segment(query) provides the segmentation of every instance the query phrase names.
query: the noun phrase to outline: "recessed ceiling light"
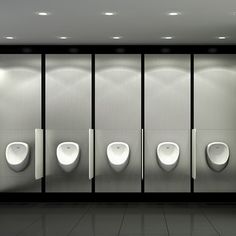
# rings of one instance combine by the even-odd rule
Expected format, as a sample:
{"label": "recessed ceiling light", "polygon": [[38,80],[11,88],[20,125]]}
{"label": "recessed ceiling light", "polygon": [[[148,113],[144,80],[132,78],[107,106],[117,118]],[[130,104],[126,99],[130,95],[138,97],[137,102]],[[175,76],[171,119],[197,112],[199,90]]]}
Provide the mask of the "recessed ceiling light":
{"label": "recessed ceiling light", "polygon": [[118,14],[115,12],[103,12],[102,14],[106,16],[113,16]]}
{"label": "recessed ceiling light", "polygon": [[228,38],[227,36],[218,36],[217,38],[220,40],[224,40]]}
{"label": "recessed ceiling light", "polygon": [[12,36],[5,36],[4,38],[8,40],[12,40],[16,38]]}
{"label": "recessed ceiling light", "polygon": [[59,36],[58,39],[65,40],[70,38],[66,36]]}
{"label": "recessed ceiling light", "polygon": [[171,12],[167,13],[169,16],[176,16],[181,15],[181,12]]}
{"label": "recessed ceiling light", "polygon": [[160,38],[164,39],[169,40],[173,39],[173,36],[164,36]]}
{"label": "recessed ceiling light", "polygon": [[112,39],[117,40],[121,39],[123,37],[121,36],[113,36]]}
{"label": "recessed ceiling light", "polygon": [[49,12],[36,12],[34,13],[40,16],[46,16],[52,14]]}

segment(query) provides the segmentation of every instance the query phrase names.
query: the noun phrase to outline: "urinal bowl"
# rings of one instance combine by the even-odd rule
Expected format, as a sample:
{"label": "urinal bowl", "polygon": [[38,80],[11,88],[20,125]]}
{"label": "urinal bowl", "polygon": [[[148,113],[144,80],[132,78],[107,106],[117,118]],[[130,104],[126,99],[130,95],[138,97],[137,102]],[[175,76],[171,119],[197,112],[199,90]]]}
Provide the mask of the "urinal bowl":
{"label": "urinal bowl", "polygon": [[229,160],[230,152],[229,148],[227,144],[223,142],[213,142],[208,144],[206,150],[207,162],[210,168],[215,171],[219,172],[223,170],[227,165]]}
{"label": "urinal bowl", "polygon": [[107,156],[109,163],[113,170],[117,171],[115,172],[120,172],[125,169],[128,164],[129,158],[130,149],[128,144],[123,142],[111,142],[107,147]]}
{"label": "urinal bowl", "polygon": [[163,142],[159,144],[157,148],[157,159],[159,164],[162,169],[168,172],[174,169],[177,165],[179,157],[180,152],[180,148],[179,147],[176,143],[172,142]]}
{"label": "urinal bowl", "polygon": [[78,144],[74,142],[61,142],[57,147],[56,154],[58,162],[61,168],[66,172],[72,172],[77,166],[79,162],[79,159],[80,149]]}
{"label": "urinal bowl", "polygon": [[27,143],[23,142],[13,142],[9,144],[8,144],[5,151],[6,159],[8,165],[13,171],[18,172],[22,171],[26,168],[28,164],[30,159],[29,150],[29,146]]}

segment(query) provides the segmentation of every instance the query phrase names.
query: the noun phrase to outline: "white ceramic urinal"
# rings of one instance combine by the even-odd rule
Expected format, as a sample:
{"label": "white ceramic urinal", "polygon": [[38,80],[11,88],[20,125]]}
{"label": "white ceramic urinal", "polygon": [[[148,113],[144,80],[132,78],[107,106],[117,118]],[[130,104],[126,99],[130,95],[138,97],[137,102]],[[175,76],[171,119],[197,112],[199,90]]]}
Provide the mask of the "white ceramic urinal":
{"label": "white ceramic urinal", "polygon": [[79,157],[80,149],[78,144],[74,142],[62,142],[64,143],[60,143],[57,147],[56,153],[58,162],[62,169],[66,172],[70,172],[74,170],[77,166],[79,161]]}
{"label": "white ceramic urinal", "polygon": [[157,156],[158,162],[162,169],[163,169],[166,171],[170,171],[176,167],[177,163],[179,158],[180,150],[179,146],[177,144],[173,142],[163,142],[159,144],[157,148]]}
{"label": "white ceramic urinal", "polygon": [[121,171],[127,166],[129,159],[129,154],[130,150],[129,149],[129,145],[123,142],[113,142],[109,144],[107,148],[107,154],[108,160],[111,166],[116,172],[120,172]]}
{"label": "white ceramic urinal", "polygon": [[216,171],[220,171],[224,169],[227,166],[230,154],[229,148],[227,144],[222,142],[213,142],[209,144],[208,144],[206,149],[207,159],[208,164],[210,168]]}
{"label": "white ceramic urinal", "polygon": [[25,169],[29,162],[30,157],[29,154],[29,146],[27,143],[21,142],[13,142],[9,144],[8,144],[6,148],[5,155],[6,153],[6,160],[8,164],[8,165],[13,171],[18,172],[22,171]]}

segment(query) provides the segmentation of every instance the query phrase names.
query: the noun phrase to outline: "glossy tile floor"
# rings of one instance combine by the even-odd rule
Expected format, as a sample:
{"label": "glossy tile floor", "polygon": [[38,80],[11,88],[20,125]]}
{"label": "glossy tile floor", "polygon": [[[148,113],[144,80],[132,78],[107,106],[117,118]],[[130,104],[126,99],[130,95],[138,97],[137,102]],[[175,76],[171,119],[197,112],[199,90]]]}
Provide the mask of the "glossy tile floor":
{"label": "glossy tile floor", "polygon": [[4,236],[102,236],[164,236],[168,235],[175,236],[193,236],[197,235],[202,236],[211,236],[215,235],[232,236],[236,236],[236,205],[210,204],[202,204],[146,203],[0,203],[0,235]]}

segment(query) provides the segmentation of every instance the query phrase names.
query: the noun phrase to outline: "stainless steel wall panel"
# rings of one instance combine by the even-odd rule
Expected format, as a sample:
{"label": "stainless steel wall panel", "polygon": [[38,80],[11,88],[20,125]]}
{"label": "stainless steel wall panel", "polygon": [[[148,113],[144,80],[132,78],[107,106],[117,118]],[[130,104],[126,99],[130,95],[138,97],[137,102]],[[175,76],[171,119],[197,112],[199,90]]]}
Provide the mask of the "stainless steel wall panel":
{"label": "stainless steel wall panel", "polygon": [[[46,128],[46,192],[91,192],[91,183],[88,170],[89,158],[88,154],[89,148],[89,129],[91,125],[91,55],[46,55]],[[80,147],[80,160],[76,169],[69,173],[64,172],[57,161],[56,150],[57,146],[62,142],[69,142],[77,142]]]}
{"label": "stainless steel wall panel", "polygon": [[[155,55],[145,55],[145,140],[145,153],[144,158],[145,174],[145,192],[190,192],[190,55]],[[180,153],[178,162],[176,167],[169,172],[166,171],[161,168],[157,161],[157,145],[162,142],[175,142],[180,147]]]}
{"label": "stainless steel wall panel", "polygon": [[[141,55],[96,55],[95,66],[96,64],[95,85],[95,158],[95,192],[141,192]],[[130,158],[127,166],[122,172],[116,173],[111,167],[108,161],[106,151],[108,144],[117,141],[126,142],[130,148]]]}
{"label": "stainless steel wall panel", "polygon": [[[1,192],[37,192],[41,191],[41,180],[35,181],[35,138],[34,133],[36,128],[41,128],[41,55],[23,55],[14,54],[10,55],[2,54],[0,57],[0,180],[1,178],[0,189]],[[30,151],[30,161],[27,167],[22,172],[15,172],[10,169],[6,161],[5,149],[8,144],[16,141],[29,143]]]}
{"label": "stainless steel wall panel", "polygon": [[[194,105],[195,109],[194,113],[195,127],[197,131],[196,146],[196,178],[194,184],[194,190],[197,192],[235,192],[236,190],[235,184],[236,172],[236,152],[235,148],[236,136],[236,108],[235,104],[236,78],[236,55],[222,55],[195,55],[194,95],[195,103]],[[217,172],[209,168],[206,158],[206,147],[211,142],[215,142],[218,141],[224,142],[229,146],[230,152],[230,156],[228,164],[222,171]]]}

